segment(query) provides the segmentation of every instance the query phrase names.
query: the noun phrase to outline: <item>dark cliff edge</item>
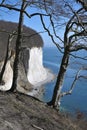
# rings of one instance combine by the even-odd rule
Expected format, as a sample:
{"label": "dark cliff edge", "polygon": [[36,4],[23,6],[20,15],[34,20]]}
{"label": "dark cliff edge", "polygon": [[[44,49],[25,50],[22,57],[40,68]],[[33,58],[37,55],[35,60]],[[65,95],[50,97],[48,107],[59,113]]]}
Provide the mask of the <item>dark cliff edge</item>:
{"label": "dark cliff edge", "polygon": [[[7,45],[8,35],[14,31],[17,31],[17,28],[18,24],[16,23],[4,21],[1,20],[0,23],[0,61],[3,59],[6,53],[6,49]],[[34,30],[28,27],[27,28],[24,24],[23,29],[23,38],[22,47],[27,47],[31,49],[33,47],[43,47],[43,41],[39,33],[38,33]],[[15,46],[16,36],[15,36],[11,43],[11,48],[14,48]]]}

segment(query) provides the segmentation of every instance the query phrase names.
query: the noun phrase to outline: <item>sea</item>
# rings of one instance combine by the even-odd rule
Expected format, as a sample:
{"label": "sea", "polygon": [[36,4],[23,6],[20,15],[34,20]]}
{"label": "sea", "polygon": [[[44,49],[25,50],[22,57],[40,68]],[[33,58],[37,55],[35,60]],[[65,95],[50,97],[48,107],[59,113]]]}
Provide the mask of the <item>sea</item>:
{"label": "sea", "polygon": [[[78,111],[79,111],[85,114],[86,116],[87,112],[87,78],[83,79],[85,78],[80,78],[76,83],[71,95],[63,96],[65,97],[61,98],[61,103],[60,110],[62,111],[66,111],[70,113],[74,113],[74,114]],[[57,75],[59,71],[60,65],[62,58],[63,55],[60,53],[56,47],[44,47],[43,50],[43,63],[46,68],[50,69],[50,71],[56,75],[57,77]],[[80,58],[75,58],[71,56],[70,57],[70,62],[68,67],[67,70],[65,77],[65,79],[63,85],[62,92],[68,91],[69,90],[71,86],[73,81],[76,74],[81,68],[82,66],[87,67],[87,60],[80,59]],[[54,80],[49,83],[48,82],[45,86],[44,84],[44,90],[42,95],[42,99],[41,100],[45,102],[49,102],[52,98],[53,92],[55,86],[56,80],[56,78]],[[78,57],[81,56],[83,59],[83,57],[87,57],[87,51],[81,51],[73,53],[76,57],[78,54]],[[85,70],[80,71],[79,75],[83,75],[87,77],[87,70]]]}

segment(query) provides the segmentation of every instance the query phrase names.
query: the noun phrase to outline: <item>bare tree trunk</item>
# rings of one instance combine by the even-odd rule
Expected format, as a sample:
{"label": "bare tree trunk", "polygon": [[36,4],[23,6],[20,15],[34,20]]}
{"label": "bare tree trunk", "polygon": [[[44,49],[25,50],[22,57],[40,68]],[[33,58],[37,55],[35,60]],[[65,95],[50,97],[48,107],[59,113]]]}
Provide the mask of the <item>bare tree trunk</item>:
{"label": "bare tree trunk", "polygon": [[6,53],[6,56],[4,62],[4,64],[0,73],[0,83],[2,83],[2,80],[5,69],[7,62],[8,57],[9,45],[9,37],[8,40]]}
{"label": "bare tree trunk", "polygon": [[8,38],[7,48],[6,52],[5,61],[4,59],[4,64],[0,73],[0,83],[2,83],[2,80],[5,69],[7,62],[7,61],[9,57],[9,46],[12,40],[12,38],[11,33]]}
{"label": "bare tree trunk", "polygon": [[60,102],[60,98],[62,97],[60,97],[62,86],[63,88],[63,85],[65,73],[66,72],[69,60],[69,52],[67,46],[65,49],[65,52],[64,52],[61,64],[60,69],[58,74],[56,83],[53,94],[52,100],[49,102],[47,104],[54,107],[54,108],[58,108],[59,110]]}
{"label": "bare tree trunk", "polygon": [[[9,50],[10,45],[12,40],[14,36],[15,31],[11,34],[9,34],[8,39],[7,47],[6,54],[4,62],[2,69],[0,73],[0,83],[2,83],[2,80],[5,69],[8,59],[9,58],[11,57],[11,53]],[[8,53],[10,52],[10,54]]]}
{"label": "bare tree trunk", "polygon": [[22,40],[22,36],[23,24],[23,13],[25,2],[24,0],[22,2],[20,14],[18,28],[18,33],[16,43],[16,54],[14,62],[13,71],[13,83],[11,88],[10,91],[12,91],[12,92],[16,90],[17,84],[18,71],[19,57],[20,49]]}

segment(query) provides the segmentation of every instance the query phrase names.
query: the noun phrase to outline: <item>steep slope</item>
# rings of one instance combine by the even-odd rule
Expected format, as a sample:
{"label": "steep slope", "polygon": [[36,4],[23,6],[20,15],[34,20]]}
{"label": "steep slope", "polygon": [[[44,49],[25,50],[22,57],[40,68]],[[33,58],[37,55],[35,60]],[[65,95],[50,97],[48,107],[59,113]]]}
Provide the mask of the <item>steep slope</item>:
{"label": "steep slope", "polygon": [[87,126],[87,122],[83,123],[85,122],[80,120],[74,120],[73,122],[72,118],[68,117],[69,116],[65,114],[61,114],[49,107],[48,107],[42,103],[28,96],[19,94],[17,93],[13,94],[9,93],[1,93],[0,91],[0,130],[86,130]]}

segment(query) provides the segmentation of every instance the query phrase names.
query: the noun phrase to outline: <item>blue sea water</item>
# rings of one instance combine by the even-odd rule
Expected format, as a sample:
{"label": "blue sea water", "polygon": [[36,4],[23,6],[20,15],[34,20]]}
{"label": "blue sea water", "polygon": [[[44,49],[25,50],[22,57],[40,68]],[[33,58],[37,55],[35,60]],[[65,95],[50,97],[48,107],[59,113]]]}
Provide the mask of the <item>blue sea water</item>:
{"label": "blue sea water", "polygon": [[[61,108],[65,110],[66,111],[73,113],[74,111],[74,113],[78,110],[86,114],[87,114],[87,79],[81,79],[77,81],[74,89],[71,95],[65,96],[61,99]],[[57,75],[59,70],[60,65],[62,57],[62,54],[55,48],[44,48],[43,51],[43,56],[44,66],[50,69],[53,73]],[[78,70],[82,65],[87,66],[87,61],[84,61],[80,59],[74,58],[70,58],[70,64],[68,68],[68,70],[65,76],[64,86],[63,87],[62,91],[66,91],[69,90],[70,87],[73,81],[75,75]],[[56,79],[50,83],[47,83],[44,87],[44,92],[42,96],[42,100],[45,102],[47,102],[51,100],[52,98],[53,91],[56,81]],[[79,55],[84,56],[86,56],[87,54],[87,52],[81,51],[83,52],[79,52]],[[87,75],[87,70],[83,72],[82,73],[82,74]]]}

